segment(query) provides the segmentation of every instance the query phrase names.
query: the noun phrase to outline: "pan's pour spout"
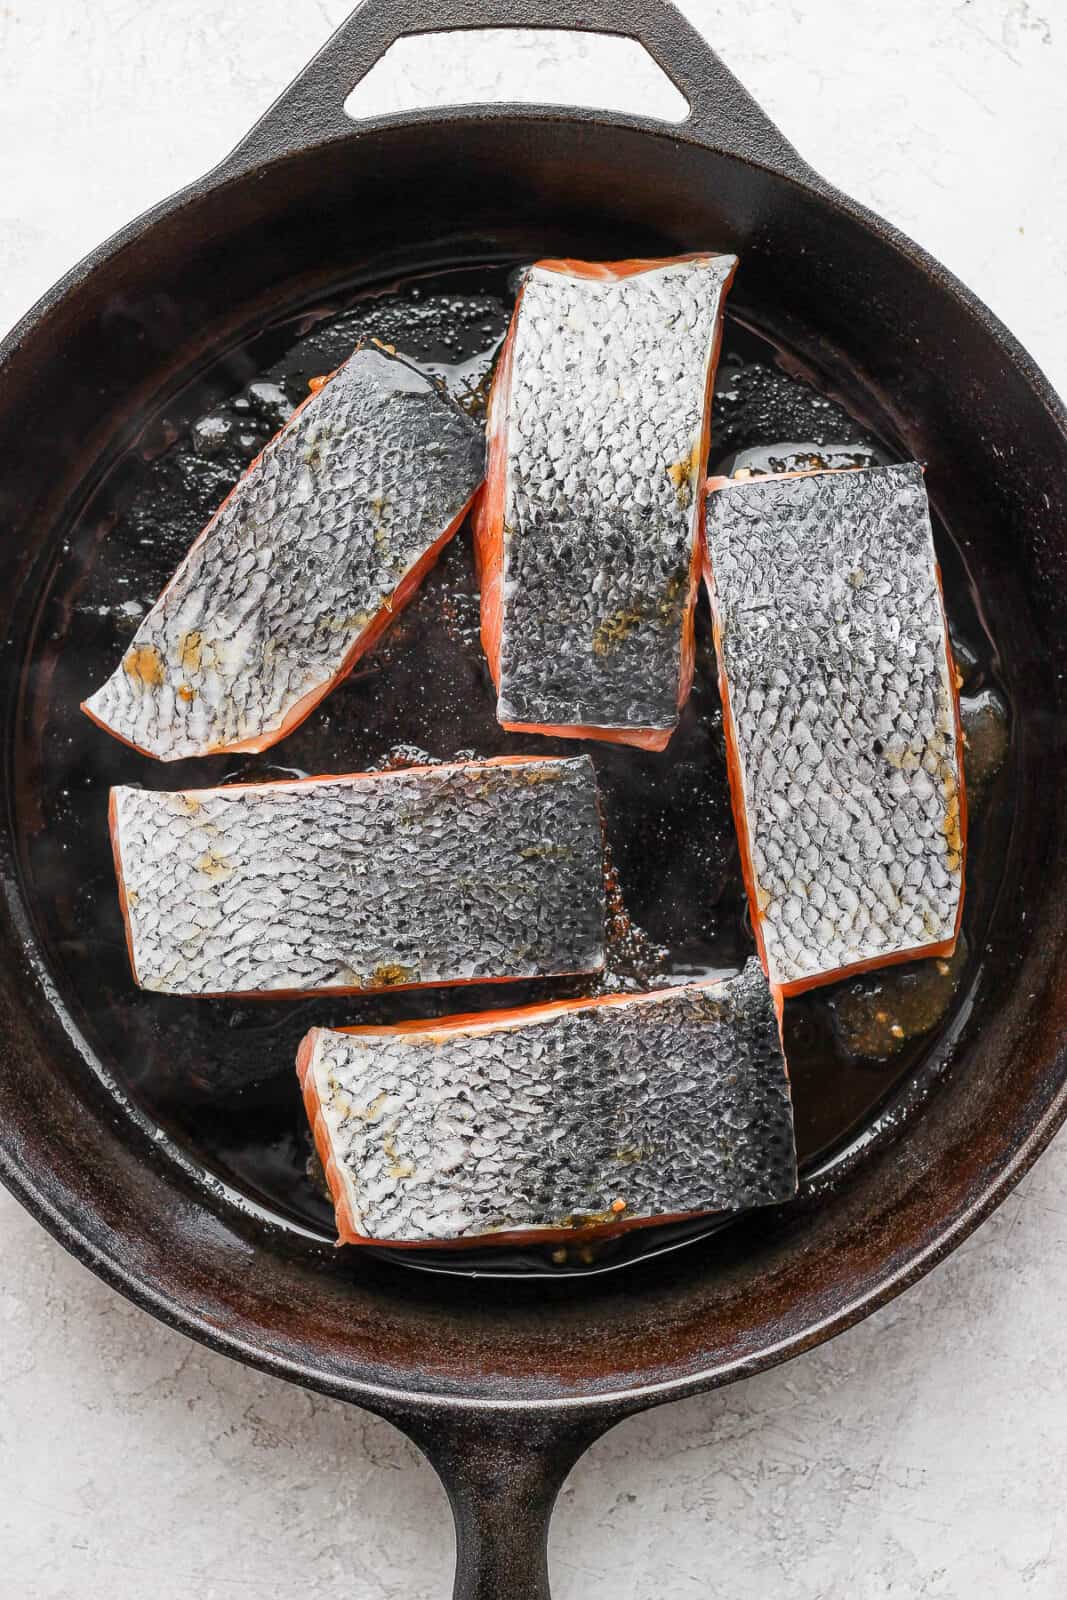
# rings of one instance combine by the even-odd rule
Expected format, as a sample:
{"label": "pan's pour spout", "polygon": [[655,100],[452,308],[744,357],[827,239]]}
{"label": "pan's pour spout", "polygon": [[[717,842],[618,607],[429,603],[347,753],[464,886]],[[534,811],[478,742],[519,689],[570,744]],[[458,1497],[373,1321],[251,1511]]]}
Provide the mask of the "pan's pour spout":
{"label": "pan's pour spout", "polygon": [[508,1410],[491,1414],[445,1413],[434,1416],[391,1417],[427,1455],[445,1486],[453,1512],[457,1544],[454,1600],[550,1600],[548,1541],[550,1518],[562,1484],[580,1457],[615,1420],[614,1416],[575,1422]]}

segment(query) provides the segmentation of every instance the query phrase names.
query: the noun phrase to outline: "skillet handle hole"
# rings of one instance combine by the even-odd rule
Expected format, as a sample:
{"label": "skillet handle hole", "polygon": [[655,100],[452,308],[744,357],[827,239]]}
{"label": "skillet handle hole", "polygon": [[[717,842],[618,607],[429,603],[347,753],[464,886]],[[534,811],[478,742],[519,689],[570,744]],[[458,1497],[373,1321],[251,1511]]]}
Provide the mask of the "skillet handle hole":
{"label": "skillet handle hole", "polygon": [[347,117],[356,122],[384,115],[477,103],[575,107],[620,113],[634,113],[677,125],[688,117],[691,108],[681,92],[638,40],[620,36],[550,28],[488,29],[416,34],[396,39],[355,87],[343,105]]}

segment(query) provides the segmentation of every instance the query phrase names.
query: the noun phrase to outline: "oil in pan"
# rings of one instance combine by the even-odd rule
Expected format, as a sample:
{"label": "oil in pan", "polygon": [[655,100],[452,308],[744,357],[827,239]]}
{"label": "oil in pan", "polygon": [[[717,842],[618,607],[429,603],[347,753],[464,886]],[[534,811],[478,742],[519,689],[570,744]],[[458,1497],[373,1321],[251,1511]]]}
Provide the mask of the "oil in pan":
{"label": "oil in pan", "polygon": [[[602,992],[643,989],[737,971],[753,947],[729,802],[709,615],[700,601],[694,691],[666,752],[510,735],[501,730],[478,632],[478,597],[469,530],[462,530],[385,637],[301,727],[266,755],[158,765],[102,735],[77,709],[86,692],[103,679],[204,522],[318,376],[333,369],[362,338],[389,343],[433,373],[474,417],[484,417],[492,365],[510,317],[512,269],[470,266],[311,307],[252,336],[169,400],[102,480],[64,541],[42,605],[25,676],[29,724],[20,843],[46,950],[90,1045],[143,1120],[226,1200],[306,1239],[332,1241],[333,1217],[311,1148],[292,1063],[308,1027],[380,1023]],[[608,838],[608,970],[595,986],[580,978],[484,987],[294,1002],[191,1001],[137,991],[130,978],[108,844],[107,793],[115,782],[174,788],[509,753],[572,754],[587,749],[599,772]],[[961,686],[971,813],[968,896],[960,952],[951,962],[919,962],[809,993],[787,1003],[785,1022],[804,1193],[830,1186],[874,1142],[891,1136],[943,1066],[981,977],[982,930],[996,894],[1011,815],[1003,769],[1012,718],[964,564],[950,531],[935,524]],[[888,428],[862,423],[759,331],[740,301],[727,317],[713,413],[711,470],[750,475],[804,465],[858,465],[902,459]],[[544,1249],[374,1251],[411,1270],[503,1276],[596,1274],[728,1233],[747,1222],[708,1217]]]}

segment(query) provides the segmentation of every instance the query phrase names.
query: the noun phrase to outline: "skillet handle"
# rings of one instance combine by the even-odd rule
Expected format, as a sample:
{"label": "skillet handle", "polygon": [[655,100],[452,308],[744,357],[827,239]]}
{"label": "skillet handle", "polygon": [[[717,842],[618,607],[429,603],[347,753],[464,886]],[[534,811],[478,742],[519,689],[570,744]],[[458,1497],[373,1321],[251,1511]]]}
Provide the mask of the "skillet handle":
{"label": "skillet handle", "polygon": [[[625,36],[639,41],[689,103],[690,115],[677,130],[709,146],[806,183],[819,180],[707,43],[668,0],[364,0],[222,164],[220,172],[243,171],[269,160],[357,135],[357,127],[342,109],[349,94],[394,42],[409,35],[489,28],[544,28]],[[489,117],[514,114],[515,106],[464,106],[462,116]],[[609,119],[660,132],[668,125],[637,113]],[[415,122],[448,116],[447,109],[404,112],[388,121]],[[578,108],[568,112],[554,108],[542,114],[593,121],[599,114]]]}
{"label": "skillet handle", "polygon": [[579,1457],[616,1419],[562,1423],[542,1420],[537,1412],[504,1412],[485,1414],[390,1417],[427,1455],[446,1487],[455,1523],[457,1552],[453,1600],[550,1600],[547,1554],[550,1518],[562,1484]]}

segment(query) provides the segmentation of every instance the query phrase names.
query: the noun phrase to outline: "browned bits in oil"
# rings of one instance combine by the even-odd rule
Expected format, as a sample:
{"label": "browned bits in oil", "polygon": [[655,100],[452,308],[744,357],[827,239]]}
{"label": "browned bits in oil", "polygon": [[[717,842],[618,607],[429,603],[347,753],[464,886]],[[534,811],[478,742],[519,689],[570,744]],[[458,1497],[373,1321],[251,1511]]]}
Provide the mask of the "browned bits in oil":
{"label": "browned bits in oil", "polygon": [[[410,744],[401,743],[393,746],[388,750],[375,762],[368,765],[366,771],[397,771],[412,767],[437,766],[443,764],[442,759],[433,755],[421,747]],[[456,756],[457,760],[464,757]]]}
{"label": "browned bits in oil", "polygon": [[616,1199],[604,1210],[587,1212],[569,1213],[554,1220],[553,1226],[577,1231],[601,1227],[616,1220],[621,1212],[628,1208],[625,1200]]}
{"label": "browned bits in oil", "polygon": [[466,382],[460,392],[453,396],[460,408],[473,418],[478,419],[486,417],[492,380],[492,368],[490,367],[480,375],[475,383]]}
{"label": "browned bits in oil", "polygon": [[[604,854],[604,886],[606,910],[605,931],[605,970],[591,992],[611,993],[619,989],[647,989],[653,987],[657,976],[669,954],[665,946],[657,945],[642,928],[633,921],[625,905],[618,870],[614,864],[610,845],[605,841]],[[642,1151],[632,1158],[640,1159]]]}
{"label": "browned bits in oil", "polygon": [[618,871],[611,857],[610,846],[605,847],[604,879],[607,908],[607,935],[610,942],[619,942],[625,939],[632,929],[632,923],[624,904]]}
{"label": "browned bits in oil", "polygon": [[827,448],[824,452],[817,449],[788,449],[782,446],[776,447],[782,452],[776,455],[771,448],[755,446],[738,454],[742,457],[753,457],[749,460],[741,459],[730,471],[730,478],[736,482],[747,482],[771,475],[789,474],[796,477],[818,472],[855,470],[876,465],[878,460],[872,451],[861,446],[851,450],[847,447]]}
{"label": "browned bits in oil", "polygon": [[967,787],[968,811],[975,815],[981,810],[990,784],[1004,763],[1008,747],[1009,733],[1007,708],[996,690],[988,689],[973,697],[966,697],[961,700],[961,717],[965,738],[964,768]]}
{"label": "browned bits in oil", "polygon": [[910,1040],[926,1034],[938,1024],[947,1011],[955,993],[967,959],[966,943],[961,933],[954,956],[921,961],[882,970],[876,978],[867,976],[842,984],[827,998],[838,1034],[850,1053],[873,1060],[885,1060],[897,1053]]}
{"label": "browned bits in oil", "polygon": [[317,1150],[313,1147],[306,1161],[306,1173],[309,1181],[314,1189],[328,1202],[332,1202],[332,1195],[326,1178],[326,1174]]}

